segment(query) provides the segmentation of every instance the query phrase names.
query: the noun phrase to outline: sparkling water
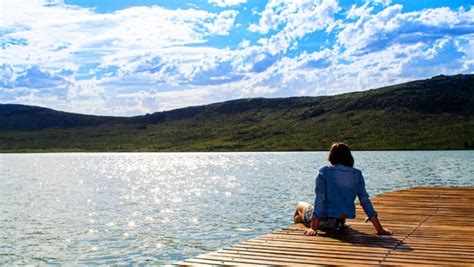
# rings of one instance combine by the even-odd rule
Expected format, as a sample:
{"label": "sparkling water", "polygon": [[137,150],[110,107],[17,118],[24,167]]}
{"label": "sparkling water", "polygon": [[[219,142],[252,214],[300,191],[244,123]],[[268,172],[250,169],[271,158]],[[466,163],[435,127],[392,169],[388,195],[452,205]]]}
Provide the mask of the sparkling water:
{"label": "sparkling water", "polygon": [[[0,264],[130,264],[167,264],[230,245],[291,224],[294,206],[300,200],[310,202],[314,199],[314,180],[318,169],[327,163],[327,152],[283,152],[279,153],[68,153],[46,154],[0,154]],[[369,194],[374,195],[389,191],[423,185],[456,186],[474,186],[474,151],[381,151],[377,152],[354,152],[355,166],[363,171]]]}

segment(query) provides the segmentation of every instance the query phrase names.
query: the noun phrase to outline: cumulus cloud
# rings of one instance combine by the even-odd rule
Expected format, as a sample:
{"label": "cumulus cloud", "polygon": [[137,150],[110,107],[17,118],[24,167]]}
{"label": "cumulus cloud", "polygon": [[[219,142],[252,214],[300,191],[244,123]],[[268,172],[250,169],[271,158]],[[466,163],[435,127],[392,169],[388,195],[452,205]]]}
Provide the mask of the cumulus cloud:
{"label": "cumulus cloud", "polygon": [[250,31],[266,34],[272,31],[280,30],[269,38],[263,38],[259,41],[263,46],[267,47],[270,53],[275,54],[283,51],[284,52],[293,45],[296,40],[301,38],[307,34],[318,30],[327,29],[329,32],[335,23],[334,14],[340,9],[336,0],[311,0],[295,1],[287,0],[283,1],[279,0],[270,0],[266,5],[264,10],[260,15],[260,19],[258,24],[252,24],[248,27]]}
{"label": "cumulus cloud", "polygon": [[128,71],[122,76],[127,77],[127,83],[130,82],[130,74],[140,77],[140,82],[147,80],[152,84],[165,84],[177,86],[179,85],[183,86],[187,85],[198,86],[223,84],[238,81],[257,73],[264,71],[282,57],[280,56],[271,54],[264,48],[257,46],[247,46],[237,50],[219,49],[207,47],[198,48],[196,47],[180,47],[163,49],[156,53],[150,53],[127,63]]}
{"label": "cumulus cloud", "polygon": [[208,3],[214,4],[221,7],[232,6],[239,5],[247,2],[247,0],[208,0]]}
{"label": "cumulus cloud", "polygon": [[[120,103],[126,101],[127,105],[120,104],[115,107],[114,112],[120,112],[122,114],[132,113],[141,114],[147,113],[151,110],[168,110],[190,106],[200,105],[213,103],[227,100],[236,97],[236,92],[234,92],[228,87],[204,86],[206,87],[190,88],[183,90],[164,91],[154,90],[142,90],[135,92],[118,94],[113,97]],[[123,108],[119,111],[119,107],[126,106],[126,110]]]}
{"label": "cumulus cloud", "polygon": [[[169,10],[157,6],[149,7],[135,7],[121,10],[111,14],[98,14],[86,9],[60,5],[45,7],[41,1],[33,1],[27,5],[21,5],[22,12],[16,12],[18,8],[18,1],[4,0],[2,4],[2,18],[0,27],[6,32],[5,36],[18,39],[22,38],[28,41],[28,46],[15,46],[7,47],[5,54],[5,60],[10,63],[39,62],[53,64],[59,62],[83,62],[95,61],[100,57],[124,54],[128,57],[148,51],[158,50],[165,47],[180,46],[205,42],[207,37],[211,35],[227,35],[233,24],[237,11],[227,10],[220,13],[211,13],[203,10],[187,9]],[[120,61],[120,56],[116,56],[115,61]]]}
{"label": "cumulus cloud", "polygon": [[0,65],[0,86],[2,87],[9,88],[13,87],[14,84],[16,79],[16,75],[15,71],[11,65],[7,64],[4,64]]}
{"label": "cumulus cloud", "polygon": [[250,45],[250,41],[246,39],[242,40],[239,44],[239,47],[242,48],[246,48]]}
{"label": "cumulus cloud", "polygon": [[425,51],[420,51],[418,54],[414,55],[402,65],[400,75],[404,77],[419,77],[424,75],[433,76],[440,74],[440,73],[448,75],[456,74],[463,68],[465,53],[461,52],[453,40],[449,38],[440,40],[435,43],[432,48],[428,49]]}
{"label": "cumulus cloud", "polygon": [[225,49],[217,49],[206,47],[171,47],[130,60],[127,65],[127,71],[122,74],[123,78],[133,76],[140,77],[140,80],[147,80],[152,84],[184,85],[186,84],[195,85],[216,84],[223,83],[237,79],[240,75],[236,72],[233,72],[232,60],[233,56],[233,52]]}
{"label": "cumulus cloud", "polygon": [[21,72],[16,72],[12,66],[8,64],[3,64],[0,69],[0,85],[5,88],[14,88],[19,87],[36,88],[40,89],[44,88],[67,87],[69,81],[63,76],[53,72],[47,70],[43,70],[40,66],[36,65],[30,65],[24,67]]}
{"label": "cumulus cloud", "polygon": [[[170,10],[156,6],[148,7],[133,7],[106,14],[99,14],[87,9],[66,5],[62,2],[54,1],[45,2],[37,0],[21,5],[22,13],[15,12],[20,8],[18,1],[4,0],[2,4],[2,18],[0,22],[0,36],[2,44],[2,65],[0,69],[0,86],[6,89],[11,88],[31,88],[28,100],[24,97],[20,100],[32,103],[41,99],[39,88],[45,92],[61,88],[63,100],[67,97],[71,107],[73,99],[80,101],[91,96],[91,92],[108,91],[102,94],[93,93],[94,98],[102,98],[111,106],[119,103],[119,99],[106,96],[116,94],[117,88],[136,91],[146,86],[150,88],[159,84],[181,84],[187,81],[191,84],[200,84],[224,82],[236,78],[230,77],[224,78],[219,76],[229,76],[220,68],[230,63],[216,59],[217,55],[212,56],[210,60],[205,57],[219,50],[187,46],[206,42],[208,37],[218,35],[227,35],[232,28],[238,12],[234,10],[227,10],[216,13],[193,9],[184,9]],[[148,105],[149,111],[156,110],[156,106]],[[24,45],[14,40],[26,40]],[[187,51],[182,57],[181,50]],[[13,97],[5,100],[13,102]]]}
{"label": "cumulus cloud", "polygon": [[222,35],[228,35],[229,33],[229,29],[231,29],[234,23],[236,17],[238,13],[238,11],[232,10],[225,10],[217,15],[212,23],[206,25],[209,30],[210,33]]}
{"label": "cumulus cloud", "polygon": [[357,21],[343,25],[343,29],[338,35],[338,42],[347,49],[348,53],[359,55],[382,50],[395,44],[407,44],[421,42],[427,42],[432,43],[447,36],[458,36],[474,33],[474,9],[467,11],[463,9],[456,10],[452,10],[448,8],[424,9],[425,10],[405,13],[402,12],[403,6],[397,4],[386,8],[380,12],[373,14],[366,14],[373,10],[365,5],[361,10],[353,7],[348,15],[352,18],[359,17]]}

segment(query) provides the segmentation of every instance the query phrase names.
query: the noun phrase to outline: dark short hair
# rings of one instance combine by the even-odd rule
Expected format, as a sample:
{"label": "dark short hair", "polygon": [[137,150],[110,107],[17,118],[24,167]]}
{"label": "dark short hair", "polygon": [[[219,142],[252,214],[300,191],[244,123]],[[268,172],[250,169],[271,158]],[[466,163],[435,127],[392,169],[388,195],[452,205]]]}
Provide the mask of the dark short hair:
{"label": "dark short hair", "polygon": [[332,165],[341,164],[349,167],[353,167],[354,165],[354,160],[350,150],[349,146],[343,143],[333,143],[329,151],[329,154],[328,159]]}

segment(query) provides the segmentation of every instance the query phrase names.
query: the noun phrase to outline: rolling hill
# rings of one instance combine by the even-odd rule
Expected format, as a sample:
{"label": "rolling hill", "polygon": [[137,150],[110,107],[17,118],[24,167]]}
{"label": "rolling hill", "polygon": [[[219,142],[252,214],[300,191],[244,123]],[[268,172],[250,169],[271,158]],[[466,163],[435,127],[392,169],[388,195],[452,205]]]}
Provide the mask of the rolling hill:
{"label": "rolling hill", "polygon": [[474,147],[474,75],[457,75],[453,76],[437,76],[430,79],[410,82],[367,91],[331,96],[313,97],[267,98],[241,99],[201,106],[190,107],[133,117],[111,117],[74,114],[39,107],[11,104],[0,104],[0,152],[85,151],[277,151],[300,150],[326,150],[332,141],[345,141],[357,150],[429,149],[465,149]]}

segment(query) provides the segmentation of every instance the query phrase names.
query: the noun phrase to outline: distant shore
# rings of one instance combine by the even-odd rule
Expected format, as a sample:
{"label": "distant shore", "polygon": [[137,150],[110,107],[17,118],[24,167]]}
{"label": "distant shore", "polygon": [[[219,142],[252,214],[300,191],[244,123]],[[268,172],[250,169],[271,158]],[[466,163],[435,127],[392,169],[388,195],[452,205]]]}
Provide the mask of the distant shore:
{"label": "distant shore", "polygon": [[267,99],[263,98],[241,99],[201,106],[190,107],[133,117],[111,117],[86,115],[62,112],[40,107],[8,104],[0,104],[0,152],[171,152],[200,151],[204,152],[269,151],[326,151],[333,141],[345,142],[355,150],[373,151],[380,150],[451,150],[474,149],[474,75],[456,75],[452,76],[437,76],[430,79],[410,82],[368,91],[321,97],[296,97]]}

